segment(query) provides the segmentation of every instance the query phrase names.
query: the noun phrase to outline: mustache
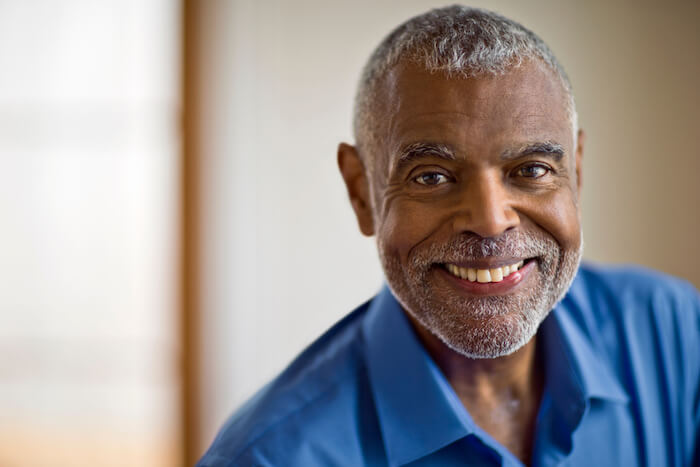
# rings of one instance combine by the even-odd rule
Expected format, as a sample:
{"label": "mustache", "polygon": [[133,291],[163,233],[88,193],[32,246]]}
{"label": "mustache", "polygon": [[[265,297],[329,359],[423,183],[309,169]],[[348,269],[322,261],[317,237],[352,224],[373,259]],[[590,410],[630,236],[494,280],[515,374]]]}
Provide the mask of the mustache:
{"label": "mustache", "polygon": [[452,239],[448,242],[443,244],[432,244],[427,248],[416,251],[411,260],[415,266],[428,266],[435,263],[450,263],[473,260],[496,256],[501,257],[527,258],[539,256],[550,255],[559,248],[557,243],[550,237],[544,235],[516,231],[512,232],[505,232],[498,237],[490,238],[484,238],[474,234],[466,233]]}

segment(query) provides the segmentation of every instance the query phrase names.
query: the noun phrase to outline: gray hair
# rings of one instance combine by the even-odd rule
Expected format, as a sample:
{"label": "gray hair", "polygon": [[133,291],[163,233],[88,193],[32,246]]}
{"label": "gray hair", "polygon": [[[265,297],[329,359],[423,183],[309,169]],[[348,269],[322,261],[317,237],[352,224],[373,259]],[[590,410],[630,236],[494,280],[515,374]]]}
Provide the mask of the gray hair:
{"label": "gray hair", "polygon": [[397,27],[377,46],[363,70],[356,95],[353,126],[357,145],[373,145],[377,138],[375,116],[371,107],[377,96],[378,84],[388,71],[400,61],[410,61],[423,66],[426,70],[464,78],[487,75],[500,75],[528,60],[538,59],[556,73],[568,97],[567,109],[573,133],[575,147],[578,125],[574,99],[570,82],[563,68],[546,44],[533,32],[516,22],[490,11],[457,5],[432,10],[412,18]]}

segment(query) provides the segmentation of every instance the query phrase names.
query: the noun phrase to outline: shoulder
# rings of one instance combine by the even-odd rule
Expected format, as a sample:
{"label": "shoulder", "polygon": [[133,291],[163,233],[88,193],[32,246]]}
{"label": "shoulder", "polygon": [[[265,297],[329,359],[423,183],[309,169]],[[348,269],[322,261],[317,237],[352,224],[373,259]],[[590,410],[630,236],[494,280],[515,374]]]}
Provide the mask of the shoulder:
{"label": "shoulder", "polygon": [[262,389],[231,416],[223,426],[209,449],[197,466],[227,466],[249,464],[254,458],[257,466],[263,459],[272,464],[283,461],[289,465],[299,465],[308,453],[304,452],[305,446],[310,446],[315,437],[332,439],[343,436],[341,431],[353,429],[338,427],[338,420],[351,421],[358,404],[358,399],[362,399],[365,374],[363,346],[360,324],[365,316],[369,302],[358,308],[332,327],[305,350],[279,375]]}
{"label": "shoulder", "polygon": [[617,265],[607,266],[590,263],[583,263],[580,268],[579,277],[589,286],[598,286],[615,287],[620,291],[627,293],[633,291],[637,294],[647,292],[665,292],[685,294],[692,291],[696,292],[693,286],[686,281],[659,271],[636,265]]}
{"label": "shoulder", "polygon": [[605,329],[609,326],[618,327],[620,332],[630,331],[634,328],[648,328],[661,326],[660,331],[672,332],[671,327],[683,333],[696,333],[693,337],[697,337],[700,315],[700,296],[695,288],[687,282],[663,273],[636,266],[615,266],[611,267],[585,264],[580,269],[576,279],[563,303],[582,329]]}
{"label": "shoulder", "polygon": [[570,291],[562,303],[562,310],[586,336],[596,352],[596,356],[610,368],[630,397],[632,410],[640,439],[648,445],[665,446],[668,451],[655,451],[659,459],[670,458],[671,453],[679,459],[692,459],[693,446],[697,441],[700,416],[700,367],[697,360],[700,353],[700,294],[690,283],[665,274],[638,267],[606,267],[585,265],[581,269]]}
{"label": "shoulder", "polygon": [[684,387],[694,394],[700,378],[700,368],[697,364],[697,357],[700,353],[700,294],[689,282],[665,274],[636,266],[619,266],[611,267],[587,265],[582,266],[574,283],[562,303],[562,309],[583,333],[599,352],[601,357],[609,361],[619,375],[627,375],[626,385],[639,392],[639,385],[665,385],[669,393],[680,393]]}
{"label": "shoulder", "polygon": [[604,266],[588,264],[583,264],[566,299],[573,302],[593,306],[596,313],[609,313],[612,306],[618,306],[620,312],[625,313],[632,309],[639,310],[640,307],[646,307],[658,312],[669,309],[688,309],[696,305],[699,297],[697,290],[688,282],[666,274],[639,266]]}

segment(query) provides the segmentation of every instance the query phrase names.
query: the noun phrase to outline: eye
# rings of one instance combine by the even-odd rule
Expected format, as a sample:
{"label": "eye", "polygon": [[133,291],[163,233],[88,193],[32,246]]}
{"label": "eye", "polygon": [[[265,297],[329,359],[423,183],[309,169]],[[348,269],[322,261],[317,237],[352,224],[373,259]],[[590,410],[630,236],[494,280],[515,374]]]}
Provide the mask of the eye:
{"label": "eye", "polygon": [[437,172],[426,172],[419,175],[412,180],[422,185],[433,186],[439,185],[447,182],[448,178],[444,174]]}
{"label": "eye", "polygon": [[522,177],[529,178],[540,178],[553,171],[550,167],[544,164],[537,164],[527,164],[520,167],[516,169],[515,174]]}

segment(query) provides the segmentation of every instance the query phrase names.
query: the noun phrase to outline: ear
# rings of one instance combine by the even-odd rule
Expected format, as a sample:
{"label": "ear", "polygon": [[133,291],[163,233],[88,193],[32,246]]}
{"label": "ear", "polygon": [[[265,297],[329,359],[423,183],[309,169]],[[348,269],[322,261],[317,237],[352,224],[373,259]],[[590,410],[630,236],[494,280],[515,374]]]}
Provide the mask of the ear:
{"label": "ear", "polygon": [[369,236],[374,235],[374,224],[370,197],[369,182],[366,170],[357,150],[354,146],[344,143],[340,143],[338,150],[338,165],[342,176],[345,182],[349,198],[357,219],[360,230],[364,235]]}
{"label": "ear", "polygon": [[583,168],[582,163],[584,148],[585,138],[585,134],[583,130],[579,129],[577,136],[577,145],[575,155],[576,172],[577,184],[578,198],[581,199],[581,192],[583,181]]}

